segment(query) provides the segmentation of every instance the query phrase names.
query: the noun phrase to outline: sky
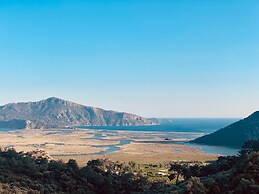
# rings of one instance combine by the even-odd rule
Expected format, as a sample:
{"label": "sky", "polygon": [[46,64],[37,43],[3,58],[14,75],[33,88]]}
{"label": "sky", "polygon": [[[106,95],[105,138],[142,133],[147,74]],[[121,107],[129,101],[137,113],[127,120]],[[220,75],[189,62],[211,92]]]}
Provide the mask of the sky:
{"label": "sky", "polygon": [[179,117],[210,118],[214,117],[221,118],[225,117],[242,118],[259,109],[259,0],[219,0],[215,1],[199,0],[98,0],[0,0],[0,105],[12,102],[37,101],[53,96],[86,105],[99,107],[110,110],[124,111],[137,114],[146,117],[161,117],[172,118]]}

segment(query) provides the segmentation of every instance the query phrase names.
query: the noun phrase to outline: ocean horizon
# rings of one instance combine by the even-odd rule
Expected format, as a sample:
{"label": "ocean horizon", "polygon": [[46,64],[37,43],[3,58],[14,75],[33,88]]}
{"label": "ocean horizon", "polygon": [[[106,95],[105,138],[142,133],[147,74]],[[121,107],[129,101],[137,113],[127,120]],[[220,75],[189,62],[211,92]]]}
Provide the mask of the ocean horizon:
{"label": "ocean horizon", "polygon": [[[172,132],[201,133],[205,134],[214,132],[215,131],[225,127],[231,124],[240,120],[240,118],[166,118],[166,120],[172,120],[172,122],[162,122],[162,123],[158,125],[136,126],[81,126],[77,128],[81,128],[99,130],[110,130],[129,131],[133,131],[138,132],[136,131],[145,132]],[[159,119],[164,121],[164,118]]]}
{"label": "ocean horizon", "polygon": [[[134,132],[135,139],[139,133],[154,133],[158,136],[168,140],[172,139],[177,141],[175,142],[168,141],[162,143],[176,143],[198,148],[203,152],[209,154],[226,155],[224,156],[231,155],[236,155],[240,149],[235,148],[220,146],[201,145],[197,144],[189,143],[189,139],[190,140],[200,137],[204,135],[212,133],[231,124],[241,120],[240,118],[170,118],[167,120],[171,120],[174,122],[166,122],[159,125],[139,126],[92,126],[78,127],[84,129],[99,130],[100,132],[105,131],[117,131]],[[97,135],[93,138],[96,139],[101,140],[103,137]],[[156,143],[161,143],[160,141]]]}
{"label": "ocean horizon", "polygon": [[[116,132],[130,132],[132,137],[133,138],[138,139],[139,133],[147,133],[147,136],[153,135],[165,140],[169,140],[170,141],[158,142],[152,142],[154,143],[173,144],[177,143],[199,148],[201,150],[205,153],[211,154],[228,155],[236,155],[239,149],[219,146],[200,145],[191,143],[188,142],[191,140],[200,137],[204,135],[212,133],[233,123],[240,120],[239,118],[170,118],[165,120],[169,120],[173,122],[163,122],[159,125],[135,126],[81,126],[77,128],[81,129],[99,131],[90,139],[99,140],[103,140],[102,132],[112,132],[111,136],[116,136]],[[119,149],[115,146],[110,146],[110,149],[108,149],[107,153],[111,153]],[[0,130],[2,132],[14,131],[17,129],[10,129],[4,128]],[[122,141],[128,141],[127,139],[122,139]],[[126,143],[128,144],[133,141],[130,141]]]}

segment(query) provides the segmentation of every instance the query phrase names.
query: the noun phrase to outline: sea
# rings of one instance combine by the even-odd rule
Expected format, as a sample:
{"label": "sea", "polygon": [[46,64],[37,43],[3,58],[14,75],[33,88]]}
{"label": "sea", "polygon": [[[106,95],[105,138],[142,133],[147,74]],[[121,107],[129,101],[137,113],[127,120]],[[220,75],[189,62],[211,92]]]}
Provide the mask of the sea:
{"label": "sea", "polygon": [[[140,126],[110,126],[88,127],[90,126],[84,127],[79,127],[83,128],[96,130],[111,131],[124,131],[141,132],[165,134],[164,138],[169,134],[173,134],[180,139],[189,139],[189,140],[208,134],[212,133],[231,124],[240,120],[240,118],[168,118],[166,119],[160,119],[163,121],[167,121],[169,122],[164,122],[160,125]],[[186,145],[194,147],[201,149],[205,153],[212,154],[216,154],[225,156],[230,155],[235,155],[239,152],[239,148],[235,148],[218,146],[213,146],[194,144],[187,141],[183,141],[173,142],[168,141],[168,143],[177,143]]]}
{"label": "sea", "polygon": [[233,118],[229,119],[225,118],[207,118],[203,119],[199,118],[190,118],[192,119],[186,118],[172,118],[170,119],[160,119],[163,120],[167,120],[171,122],[162,122],[161,125],[136,126],[103,126],[83,127],[81,128],[95,129],[116,130],[132,131],[153,132],[176,132],[207,133],[211,133],[217,130],[227,126],[241,119]]}
{"label": "sea", "polygon": [[[201,136],[212,133],[233,123],[241,119],[238,118],[170,118],[168,119],[161,119],[162,122],[161,125],[139,126],[104,126],[88,127],[90,126],[82,127],[77,127],[83,129],[88,129],[102,131],[125,131],[134,132],[135,136],[138,136],[138,132],[153,134],[153,136],[157,136],[156,135],[165,139],[168,137],[172,137],[175,139],[179,139],[179,141],[173,141],[153,142],[156,143],[174,143],[182,144],[194,147],[199,148],[202,152],[210,154],[216,154],[225,156],[230,155],[236,155],[240,149],[234,148],[217,146],[213,146],[201,145],[191,143],[190,144],[188,140],[194,139]],[[125,145],[130,143],[133,141],[125,139],[126,140],[122,139],[120,143],[121,144],[115,146],[111,146],[105,153],[106,154],[111,153],[119,149],[119,145]],[[99,140],[103,139],[103,135],[96,133],[93,138]],[[0,127],[0,132],[7,132],[16,129],[1,129]],[[182,141],[180,139],[186,139]]]}

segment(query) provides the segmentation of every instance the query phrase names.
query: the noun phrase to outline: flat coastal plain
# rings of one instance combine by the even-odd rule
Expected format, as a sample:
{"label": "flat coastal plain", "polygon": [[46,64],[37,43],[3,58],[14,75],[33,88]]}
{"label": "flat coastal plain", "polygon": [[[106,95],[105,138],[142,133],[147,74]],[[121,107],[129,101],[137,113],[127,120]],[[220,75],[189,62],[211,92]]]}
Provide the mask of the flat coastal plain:
{"label": "flat coastal plain", "polygon": [[[150,163],[154,164],[163,163],[174,161],[204,161],[217,159],[217,155],[207,154],[203,153],[200,149],[175,143],[173,137],[176,135],[168,133],[142,132],[119,131],[76,129],[63,130],[51,129],[45,130],[33,129],[27,130],[19,130],[4,132],[0,132],[0,148],[15,148],[18,152],[22,151],[26,152],[38,149],[43,149],[55,159],[60,160],[67,161],[70,159],[74,159],[78,162],[79,166],[83,166],[90,160],[100,158],[108,158],[114,161],[127,162],[134,161],[141,164],[145,164]],[[165,141],[165,136],[171,138],[166,140]]]}

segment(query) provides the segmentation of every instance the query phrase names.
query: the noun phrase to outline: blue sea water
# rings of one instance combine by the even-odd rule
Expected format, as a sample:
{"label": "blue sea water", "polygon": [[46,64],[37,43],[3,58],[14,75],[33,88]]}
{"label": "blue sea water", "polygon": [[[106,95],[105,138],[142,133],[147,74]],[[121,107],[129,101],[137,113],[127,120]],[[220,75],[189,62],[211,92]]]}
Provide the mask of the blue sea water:
{"label": "blue sea water", "polygon": [[[221,118],[191,119],[181,118],[183,119],[176,118],[178,119],[169,119],[174,122],[167,122],[160,125],[142,126],[123,126],[125,127],[117,126],[110,126],[88,127],[90,126],[84,127],[80,127],[78,128],[92,129],[100,131],[133,131],[136,136],[138,136],[138,132],[157,133],[160,137],[164,138],[171,137],[178,139],[189,139],[198,137],[203,135],[208,134],[227,126],[241,119],[236,119],[230,118],[232,119]],[[217,146],[211,146],[191,144],[187,142],[178,142],[189,146],[196,147],[200,148],[204,153],[224,155],[234,155],[238,153],[238,149],[234,148],[223,147]],[[118,145],[113,145],[109,146],[104,144],[104,147],[107,147],[107,150],[96,154],[108,154],[120,150],[119,146],[124,145],[131,143],[132,140],[122,139]],[[103,140],[103,137],[101,133],[97,133],[91,139]],[[0,132],[6,132],[11,131],[16,129],[0,129]],[[165,141],[163,142],[153,142],[156,143],[177,143],[172,141]],[[137,137],[134,138],[137,139]]]}
{"label": "blue sea water", "polygon": [[[119,131],[150,132],[159,133],[161,138],[161,132],[166,138],[169,134],[173,134],[174,137],[190,139],[190,138],[194,138],[202,136],[202,135],[212,133],[233,123],[241,119],[236,118],[220,118],[192,119],[184,119],[186,118],[181,119],[169,119],[173,121],[173,122],[162,123],[161,125],[141,126],[126,126],[122,127],[118,126],[86,127],[80,127],[82,128],[93,129],[105,131]],[[240,149],[219,146],[215,146],[201,145],[193,144],[186,142],[178,142],[178,143],[190,146],[199,148],[205,153],[212,154],[225,155],[236,155]],[[118,149],[117,147],[113,147],[107,151],[106,154],[114,151],[114,149]],[[95,139],[102,139],[102,137],[96,136]],[[167,142],[161,142],[164,143],[176,143],[169,141]],[[156,143],[161,143],[160,141]]]}
{"label": "blue sea water", "polygon": [[218,146],[206,145],[202,145],[190,143],[184,143],[184,145],[185,145],[198,148],[204,152],[204,153],[220,155],[224,156],[233,155],[237,155],[239,150],[241,149],[228,147]]}
{"label": "blue sea water", "polygon": [[211,118],[199,119],[201,118],[194,119],[182,118],[178,118],[176,119],[169,119],[173,121],[174,122],[162,123],[160,124],[162,125],[139,126],[101,126],[95,127],[97,126],[91,127],[88,126],[84,127],[79,127],[82,128],[92,129],[103,130],[115,130],[132,131],[153,132],[180,132],[189,133],[211,133],[217,130],[227,126],[241,119],[230,118],[232,119],[226,118]]}

